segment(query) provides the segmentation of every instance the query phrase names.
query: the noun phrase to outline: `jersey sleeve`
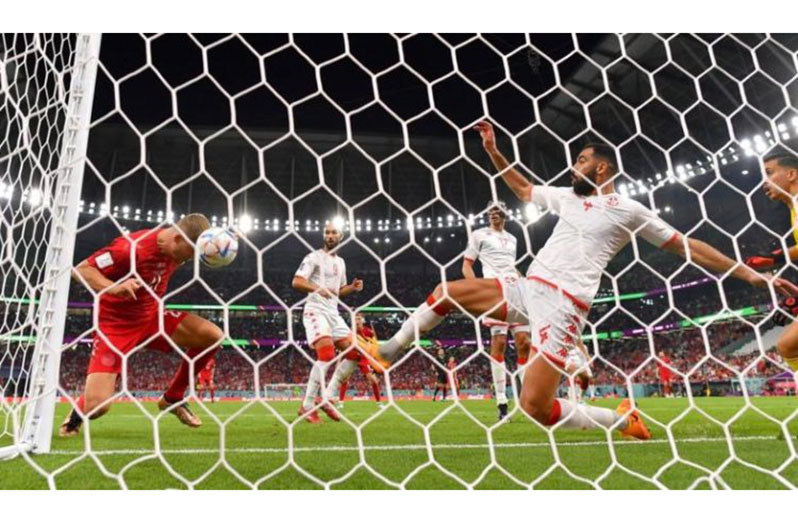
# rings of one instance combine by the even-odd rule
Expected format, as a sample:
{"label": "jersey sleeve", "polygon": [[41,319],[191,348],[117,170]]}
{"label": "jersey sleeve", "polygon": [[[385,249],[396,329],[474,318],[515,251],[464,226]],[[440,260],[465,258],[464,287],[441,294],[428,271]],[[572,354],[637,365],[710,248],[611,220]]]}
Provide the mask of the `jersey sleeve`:
{"label": "jersey sleeve", "polygon": [[667,244],[679,238],[678,232],[656,215],[656,213],[641,204],[634,202],[632,226],[632,232],[638,235],[651,244],[659,248],[663,247]]}
{"label": "jersey sleeve", "polygon": [[559,213],[561,206],[561,199],[572,189],[564,187],[554,187],[543,185],[534,185],[531,190],[529,202],[544,208]]}
{"label": "jersey sleeve", "polygon": [[473,262],[477,260],[479,256],[479,235],[478,231],[474,231],[471,235],[469,239],[467,247],[464,254],[465,259],[467,259]]}
{"label": "jersey sleeve", "polygon": [[89,265],[95,268],[106,277],[112,279],[128,273],[130,268],[130,255],[131,243],[125,236],[120,236],[114,240],[107,246],[98,250],[88,257],[86,261]]}
{"label": "jersey sleeve", "polygon": [[345,260],[341,259],[341,266],[342,270],[340,283],[340,287],[342,287],[347,285],[347,273]]}
{"label": "jersey sleeve", "polygon": [[295,276],[299,276],[306,279],[309,279],[313,273],[316,265],[315,259],[312,252],[305,256],[305,257],[296,271]]}

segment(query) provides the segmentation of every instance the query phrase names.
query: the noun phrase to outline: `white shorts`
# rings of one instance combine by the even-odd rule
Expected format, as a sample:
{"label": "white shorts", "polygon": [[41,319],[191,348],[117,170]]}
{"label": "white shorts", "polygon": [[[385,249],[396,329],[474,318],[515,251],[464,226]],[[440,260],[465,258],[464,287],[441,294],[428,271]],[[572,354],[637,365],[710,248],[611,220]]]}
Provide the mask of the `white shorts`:
{"label": "white shorts", "polygon": [[564,368],[569,351],[577,347],[578,338],[582,332],[589,309],[553,285],[536,279],[520,279],[515,282],[503,282],[503,289],[507,307],[506,321],[511,323],[519,321],[519,308],[528,311],[529,323],[531,330],[531,348],[533,352],[539,352],[559,367]]}
{"label": "white shorts", "polygon": [[491,337],[499,335],[506,336],[509,332],[514,336],[519,333],[530,333],[530,328],[528,323],[511,323],[504,322],[490,318],[485,318],[482,322],[483,326],[490,329]]}
{"label": "white shorts", "polygon": [[349,337],[352,333],[352,329],[337,312],[335,313],[321,311],[314,309],[312,310],[304,310],[302,318],[308,344],[312,346],[320,339],[324,337],[331,337],[334,342]]}

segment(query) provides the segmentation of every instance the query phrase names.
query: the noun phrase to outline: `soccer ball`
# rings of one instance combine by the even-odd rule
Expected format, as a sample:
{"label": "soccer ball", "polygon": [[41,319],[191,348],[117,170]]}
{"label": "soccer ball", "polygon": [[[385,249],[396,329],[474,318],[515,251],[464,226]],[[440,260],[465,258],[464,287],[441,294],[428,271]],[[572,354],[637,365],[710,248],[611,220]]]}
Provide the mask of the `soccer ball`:
{"label": "soccer ball", "polygon": [[229,229],[218,227],[211,227],[203,232],[199,237],[196,246],[201,260],[207,267],[216,268],[227,266],[235,259],[238,249],[238,242],[234,234]]}

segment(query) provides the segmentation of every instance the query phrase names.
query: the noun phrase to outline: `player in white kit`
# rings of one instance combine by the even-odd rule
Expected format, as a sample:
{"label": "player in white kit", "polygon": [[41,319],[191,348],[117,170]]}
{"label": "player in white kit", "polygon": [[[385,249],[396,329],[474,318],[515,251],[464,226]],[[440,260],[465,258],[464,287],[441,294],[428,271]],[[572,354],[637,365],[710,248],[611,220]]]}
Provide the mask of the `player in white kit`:
{"label": "player in white kit", "polygon": [[[319,423],[318,413],[313,407],[322,384],[326,369],[335,356],[335,350],[345,351],[354,345],[354,337],[351,329],[338,312],[338,300],[363,289],[363,282],[355,278],[351,284],[347,284],[345,261],[335,252],[342,239],[341,225],[329,222],[324,227],[324,247],[310,253],[304,258],[291,283],[294,289],[309,294],[303,310],[303,322],[308,343],[316,351],[317,359],[311,370],[304,399],[298,414],[311,423]],[[333,421],[340,421],[340,416],[331,403],[341,385],[357,367],[358,351],[353,347],[338,364],[329,383],[322,393],[320,407]]]}
{"label": "player in white kit", "polygon": [[[525,371],[520,406],[530,416],[543,425],[585,429],[616,429],[625,435],[640,439],[650,439],[650,432],[627,398],[615,411],[556,398],[555,394],[563,375],[573,375],[588,364],[577,343],[604,270],[612,258],[634,237],[640,237],[658,247],[685,258],[706,269],[740,279],[754,286],[790,295],[798,295],[798,287],[786,280],[757,272],[729,258],[701,240],[683,237],[642,204],[614,192],[613,180],[618,170],[614,150],[604,145],[588,145],[579,153],[572,168],[571,187],[552,187],[535,185],[513,168],[496,147],[492,125],[483,121],[475,127],[481,135],[484,147],[503,180],[519,199],[552,209],[560,216],[551,236],[530,265],[526,278],[498,289],[494,281],[482,279],[453,281],[437,287],[426,303],[421,305],[390,340],[370,353],[384,366],[389,366],[416,337],[416,333],[426,332],[435,327],[456,304],[475,316],[485,315],[510,323],[528,318],[531,328],[531,346],[534,353]],[[581,364],[567,363],[581,360]]]}
{"label": "player in white kit", "polygon": [[[482,277],[488,279],[503,279],[516,282],[521,276],[515,267],[517,247],[517,238],[505,230],[507,211],[503,202],[495,202],[488,210],[489,226],[472,232],[464,257],[462,272],[465,279],[476,279],[473,264],[479,259],[482,269]],[[519,368],[526,364],[529,353],[529,325],[527,321],[517,322],[511,324],[490,318],[484,318],[483,325],[491,329],[491,371],[500,420],[507,416],[507,376],[505,362],[505,356],[508,330],[513,336],[517,353],[517,364]]]}

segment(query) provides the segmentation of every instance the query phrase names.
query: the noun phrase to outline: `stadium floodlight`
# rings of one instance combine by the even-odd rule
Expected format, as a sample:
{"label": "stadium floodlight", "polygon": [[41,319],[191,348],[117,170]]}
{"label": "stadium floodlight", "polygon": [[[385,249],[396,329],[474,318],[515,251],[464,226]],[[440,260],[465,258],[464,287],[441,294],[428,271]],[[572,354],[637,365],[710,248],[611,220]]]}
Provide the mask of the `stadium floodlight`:
{"label": "stadium floodlight", "polygon": [[525,215],[527,219],[530,223],[534,223],[538,221],[540,217],[540,211],[537,205],[532,203],[528,203],[525,207]]}
{"label": "stadium floodlight", "polygon": [[44,196],[42,190],[38,188],[33,188],[30,192],[28,196],[28,202],[32,207],[36,207],[41,206],[44,200]]}
{"label": "stadium floodlight", "polygon": [[253,228],[253,221],[252,217],[247,214],[242,214],[238,219],[238,227],[241,232],[246,233],[250,232]]}

